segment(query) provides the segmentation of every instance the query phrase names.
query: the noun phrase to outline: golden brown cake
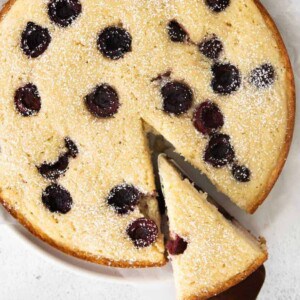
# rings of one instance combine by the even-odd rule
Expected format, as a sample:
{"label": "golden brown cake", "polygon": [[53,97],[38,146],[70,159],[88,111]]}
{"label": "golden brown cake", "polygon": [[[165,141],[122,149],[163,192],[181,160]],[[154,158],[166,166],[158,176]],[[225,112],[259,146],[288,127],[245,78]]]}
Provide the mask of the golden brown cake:
{"label": "golden brown cake", "polygon": [[258,241],[252,236],[235,221],[228,220],[220,213],[216,207],[208,202],[206,194],[197,191],[187,179],[183,179],[165,157],[159,156],[159,172],[168,213],[171,239],[167,245],[171,258],[177,290],[178,299],[206,299],[227,289],[243,280],[260,266],[268,258],[264,240]]}
{"label": "golden brown cake", "polygon": [[192,164],[209,177],[217,187],[243,209],[253,213],[267,195],[278,176],[285,161],[291,140],[294,118],[294,88],[292,72],[286,51],[276,27],[258,1],[248,0],[118,0],[10,0],[3,10],[0,26],[0,196],[4,206],[28,228],[39,237],[67,253],[99,263],[117,266],[152,266],[165,264],[163,239],[160,230],[160,221],[155,194],[154,178],[145,131],[145,124],[161,134]]}

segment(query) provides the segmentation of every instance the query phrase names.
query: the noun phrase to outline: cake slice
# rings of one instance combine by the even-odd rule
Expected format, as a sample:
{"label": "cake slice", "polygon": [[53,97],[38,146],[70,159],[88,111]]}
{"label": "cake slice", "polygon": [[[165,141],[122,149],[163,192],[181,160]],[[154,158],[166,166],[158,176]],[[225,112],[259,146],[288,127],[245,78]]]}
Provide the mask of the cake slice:
{"label": "cake slice", "polygon": [[164,156],[159,156],[159,171],[169,217],[170,239],[167,246],[171,258],[178,295],[178,299],[207,299],[227,289],[243,280],[260,266],[267,258],[267,252],[264,240],[257,240],[235,221],[231,221],[218,211],[217,207],[207,201],[207,194],[197,191],[191,183],[180,175]]}

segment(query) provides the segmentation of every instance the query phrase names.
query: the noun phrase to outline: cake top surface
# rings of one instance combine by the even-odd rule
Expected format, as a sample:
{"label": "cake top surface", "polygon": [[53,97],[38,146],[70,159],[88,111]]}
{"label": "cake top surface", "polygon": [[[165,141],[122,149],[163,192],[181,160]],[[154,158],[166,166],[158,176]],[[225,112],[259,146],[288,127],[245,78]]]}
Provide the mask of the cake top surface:
{"label": "cake top surface", "polygon": [[146,138],[145,123],[163,135],[185,158],[209,177],[216,186],[242,208],[249,210],[256,206],[259,198],[268,188],[268,180],[276,168],[285,144],[289,118],[288,105],[289,92],[288,71],[280,46],[254,1],[250,0],[213,1],[191,0],[133,0],[110,1],[76,0],[61,0],[43,1],[17,0],[3,17],[0,26],[0,131],[0,173],[1,179],[0,194],[5,204],[44,236],[62,247],[107,258],[111,261],[149,261],[153,264],[162,262],[164,252],[161,234],[144,220],[137,223],[141,228],[147,227],[147,241],[132,241],[132,223],[142,218],[154,220],[159,228],[159,218],[156,201],[153,196],[155,188],[150,156]]}

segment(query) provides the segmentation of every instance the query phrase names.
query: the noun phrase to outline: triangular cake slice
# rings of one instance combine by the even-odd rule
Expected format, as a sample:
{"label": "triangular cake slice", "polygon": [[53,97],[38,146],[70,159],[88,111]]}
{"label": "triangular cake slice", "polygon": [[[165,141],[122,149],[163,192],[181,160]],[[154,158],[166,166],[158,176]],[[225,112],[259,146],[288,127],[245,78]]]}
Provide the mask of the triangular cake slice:
{"label": "triangular cake slice", "polygon": [[176,286],[179,299],[206,299],[227,289],[243,280],[260,266],[267,258],[267,250],[263,240],[257,240],[243,228],[220,213],[216,206],[207,201],[207,195],[196,190],[188,180],[183,178],[167,160],[164,156],[159,156],[159,171],[169,217],[170,239],[168,248],[173,266]]}

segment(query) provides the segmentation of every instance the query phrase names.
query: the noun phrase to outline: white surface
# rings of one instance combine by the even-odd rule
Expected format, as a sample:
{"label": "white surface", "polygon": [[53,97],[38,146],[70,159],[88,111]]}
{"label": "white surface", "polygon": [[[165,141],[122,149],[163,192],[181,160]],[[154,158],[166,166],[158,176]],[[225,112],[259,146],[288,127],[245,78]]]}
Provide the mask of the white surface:
{"label": "white surface", "polygon": [[[141,270],[137,271],[110,269],[82,262],[59,253],[38,241],[22,230],[19,225],[14,224],[9,216],[0,207],[0,299],[6,300],[33,299],[92,299],[153,300],[168,300],[175,299],[174,287],[169,266],[163,269]],[[300,300],[300,181],[300,135],[299,112],[297,121],[294,141],[289,159],[282,175],[265,203],[254,216],[247,216],[227,202],[225,206],[256,234],[264,235],[268,242],[270,258],[266,265],[267,272],[266,281],[259,298],[263,300]],[[281,31],[289,50],[296,75],[298,88],[300,84],[300,0],[264,0],[263,2],[273,16]]]}

